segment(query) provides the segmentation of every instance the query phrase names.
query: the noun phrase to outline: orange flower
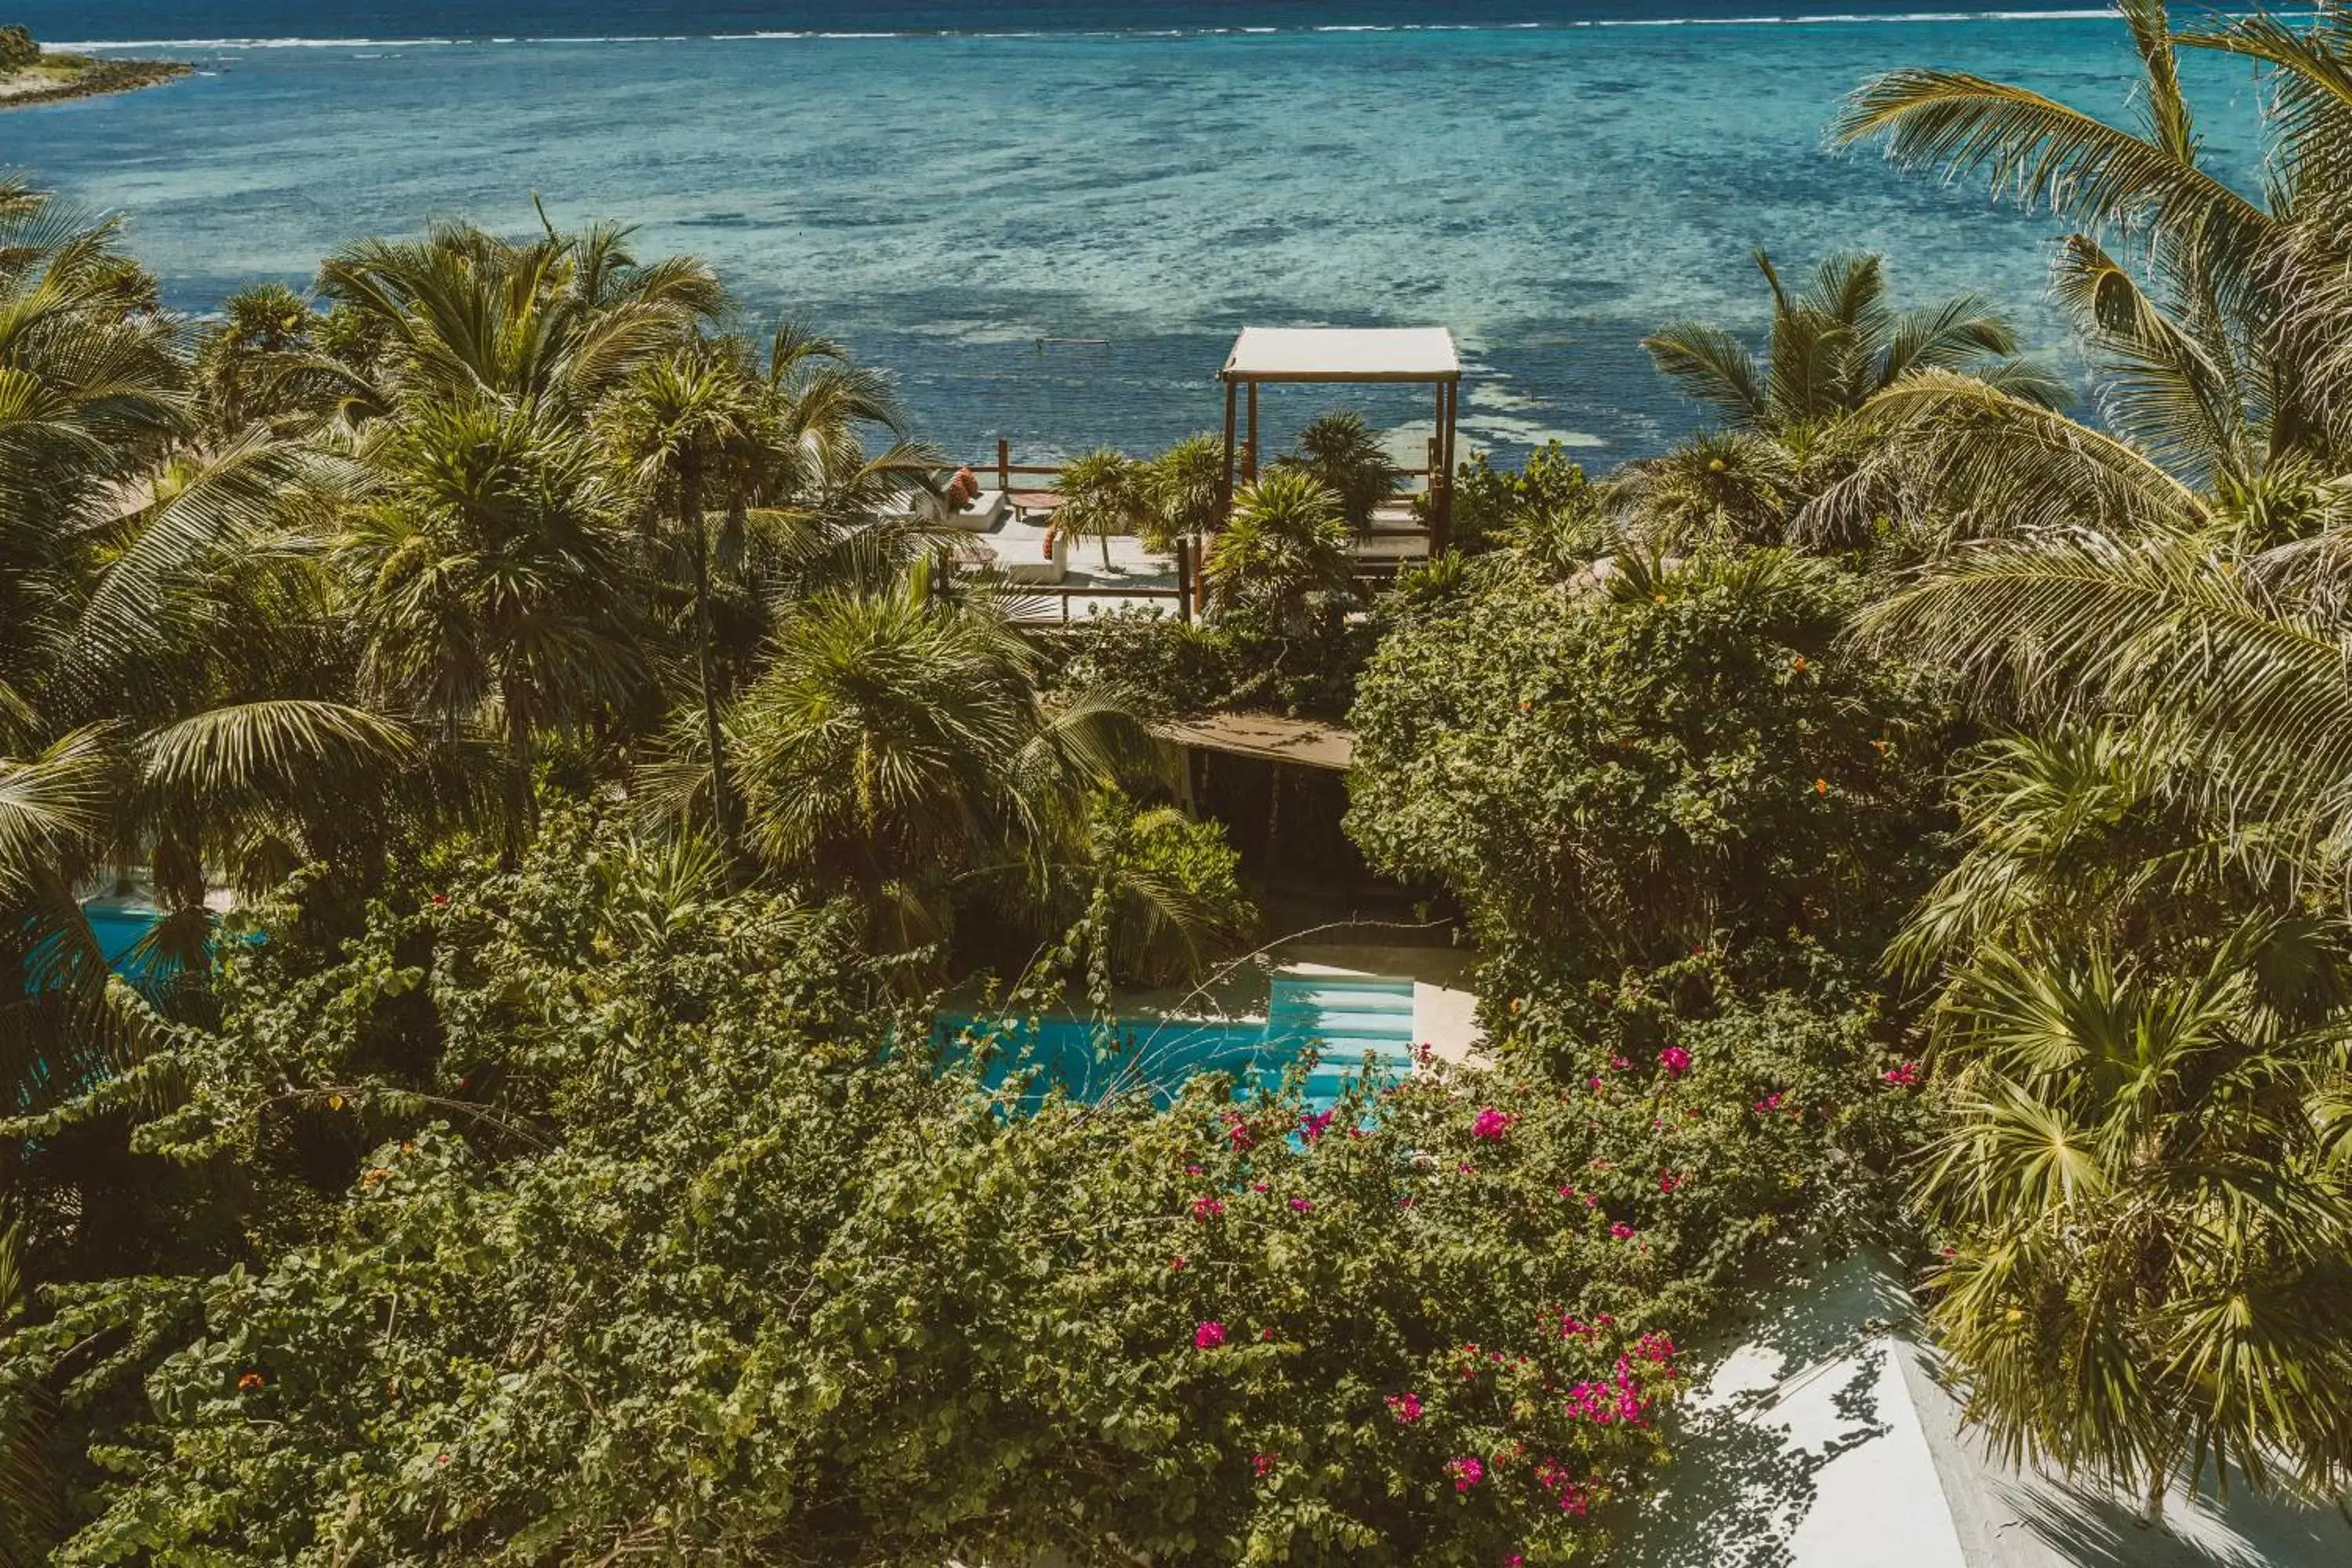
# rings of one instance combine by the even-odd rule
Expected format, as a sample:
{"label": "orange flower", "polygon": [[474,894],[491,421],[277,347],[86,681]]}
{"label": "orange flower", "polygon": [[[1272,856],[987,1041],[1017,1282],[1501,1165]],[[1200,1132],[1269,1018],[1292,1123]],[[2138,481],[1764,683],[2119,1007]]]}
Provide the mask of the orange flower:
{"label": "orange flower", "polygon": [[1825,778],[1817,778],[1814,787],[1817,795],[1825,796],[1830,789]]}
{"label": "orange flower", "polygon": [[1875,749],[1883,754],[1890,752],[1892,742],[1886,739],[1881,738],[1874,740],[1871,742]]}
{"label": "orange flower", "polygon": [[387,1178],[391,1173],[385,1168],[376,1167],[371,1169],[364,1173],[362,1179],[363,1186],[371,1186]]}
{"label": "orange flower", "polygon": [[241,1394],[259,1390],[265,1385],[266,1378],[257,1371],[247,1371],[237,1379],[236,1388]]}
{"label": "orange flower", "polygon": [[1801,672],[1807,668],[1807,662],[1803,655],[1797,655],[1792,661],[1792,668],[1795,671]]}

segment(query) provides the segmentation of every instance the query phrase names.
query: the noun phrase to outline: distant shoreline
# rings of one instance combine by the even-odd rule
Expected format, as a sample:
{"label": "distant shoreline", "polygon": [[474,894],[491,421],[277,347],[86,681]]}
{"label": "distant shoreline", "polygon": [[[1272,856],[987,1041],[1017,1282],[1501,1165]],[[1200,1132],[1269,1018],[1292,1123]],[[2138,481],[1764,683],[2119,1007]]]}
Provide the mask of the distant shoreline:
{"label": "distant shoreline", "polygon": [[89,56],[49,54],[34,66],[0,75],[0,110],[54,103],[77,99],[136,90],[173,80],[191,73],[191,65],[175,61],[97,58]]}

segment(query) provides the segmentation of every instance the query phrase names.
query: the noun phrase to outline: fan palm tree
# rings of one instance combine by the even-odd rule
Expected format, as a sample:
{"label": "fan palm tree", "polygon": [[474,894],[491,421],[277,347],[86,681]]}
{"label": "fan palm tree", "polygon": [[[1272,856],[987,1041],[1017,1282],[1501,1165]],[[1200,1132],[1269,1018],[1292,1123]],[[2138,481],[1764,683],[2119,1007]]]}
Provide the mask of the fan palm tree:
{"label": "fan palm tree", "polygon": [[2097,943],[2077,952],[1988,947],[1956,979],[1947,1012],[1951,1123],[1932,1147],[1919,1191],[1926,1213],[1955,1240],[1934,1279],[1930,1321],[1968,1374],[1969,1410],[2011,1458],[2037,1453],[2135,1489],[2154,1521],[2175,1474],[2242,1476],[2258,1488],[2292,1482],[2324,1496],[2352,1484],[2352,1348],[2340,1329],[2352,1307],[2352,1204],[2336,1141],[2345,1106],[2339,1029],[2325,1016],[2344,996],[2342,935],[2303,918],[2255,916],[2240,924],[2201,969],[2166,973]]}
{"label": "fan palm tree", "polygon": [[1315,594],[1345,596],[1352,593],[1351,559],[1352,535],[1339,498],[1302,468],[1276,468],[1236,494],[1231,517],[1213,541],[1204,573],[1212,601],[1223,613],[1247,606],[1264,607],[1281,626],[1297,628]]}
{"label": "fan palm tree", "polygon": [[1150,526],[1154,517],[1150,500],[1148,469],[1133,458],[1107,447],[1083,454],[1063,465],[1055,481],[1062,500],[1055,518],[1056,525],[1080,536],[1094,536],[1099,541],[1103,567],[1110,567],[1109,541],[1115,535],[1138,531]]}
{"label": "fan palm tree", "polygon": [[649,676],[638,628],[642,614],[620,571],[622,504],[591,449],[541,416],[490,400],[419,405],[407,413],[378,456],[383,490],[351,511],[331,550],[362,645],[359,682],[375,706],[427,720],[445,742],[496,732],[505,746],[508,847],[516,848],[531,818],[533,734],[547,725],[577,725],[631,699]]}
{"label": "fan palm tree", "polygon": [[1105,700],[1043,700],[1039,650],[982,597],[937,601],[928,563],[919,562],[887,590],[824,590],[792,606],[778,629],[770,667],[732,711],[753,846],[779,869],[810,869],[858,889],[872,909],[900,910],[910,928],[939,929],[946,883],[965,868],[1024,857],[1080,820],[1089,792],[1158,769],[1160,750],[1131,715]]}
{"label": "fan palm tree", "polygon": [[1293,452],[1277,460],[1274,467],[1305,472],[1338,499],[1341,513],[1350,528],[1360,532],[1369,526],[1376,508],[1397,493],[1402,475],[1360,415],[1352,412],[1339,412],[1319,416],[1300,430]]}

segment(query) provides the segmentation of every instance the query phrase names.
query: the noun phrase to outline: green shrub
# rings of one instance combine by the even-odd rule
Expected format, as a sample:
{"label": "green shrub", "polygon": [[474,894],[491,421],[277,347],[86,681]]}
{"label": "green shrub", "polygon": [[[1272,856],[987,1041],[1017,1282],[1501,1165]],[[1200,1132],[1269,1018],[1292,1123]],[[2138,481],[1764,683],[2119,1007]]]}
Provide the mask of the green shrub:
{"label": "green shrub", "polygon": [[[1681,1390],[1671,1342],[1700,1328],[1758,1239],[1780,1233],[1849,1184],[1848,1126],[1873,1100],[1794,1058],[1776,1032],[1727,1028],[1681,1066],[1630,1058],[1570,1092],[1536,1075],[1430,1070],[1400,1086],[1364,1085],[1313,1120],[1297,1089],[1247,1097],[1208,1077],[1163,1113],[1140,1093],[1091,1107],[1051,1098],[1031,1114],[929,1060],[923,1016],[878,1005],[887,979],[849,943],[853,922],[759,893],[727,893],[697,864],[559,816],[518,873],[468,865],[375,910],[367,934],[323,968],[263,948],[233,955],[224,1026],[184,1036],[167,1055],[184,1107],[142,1134],[145,1145],[237,1168],[231,1189],[285,1183],[267,1152],[297,1118],[364,1132],[313,1233],[207,1279],[133,1279],[54,1293],[41,1321],[0,1342],[0,1417],[49,1378],[66,1394],[61,1451],[103,1442],[103,1467],[78,1460],[71,1490],[91,1510],[65,1561],[413,1562],[593,1558],[622,1540],[667,1558],[839,1562],[1025,1561],[1051,1547],[1079,1562],[1557,1563],[1603,1549],[1592,1509],[1641,1486],[1662,1451],[1653,1415]],[[1788,1083],[1803,1101],[1757,1110],[1762,1085]]]}
{"label": "green shrub", "polygon": [[42,58],[42,49],[26,26],[12,24],[0,26],[0,70],[16,70],[37,64]]}
{"label": "green shrub", "polygon": [[1695,947],[1805,931],[1851,954],[1874,955],[1932,868],[1929,854],[1943,816],[1936,805],[1937,713],[1897,668],[1837,645],[1855,592],[1829,567],[1782,552],[1660,563],[1621,557],[1566,585],[1502,561],[1473,590],[1398,625],[1374,656],[1353,712],[1359,741],[1349,827],[1376,868],[1402,879],[1441,879],[1454,891],[1488,957],[1570,976],[1663,963]]}

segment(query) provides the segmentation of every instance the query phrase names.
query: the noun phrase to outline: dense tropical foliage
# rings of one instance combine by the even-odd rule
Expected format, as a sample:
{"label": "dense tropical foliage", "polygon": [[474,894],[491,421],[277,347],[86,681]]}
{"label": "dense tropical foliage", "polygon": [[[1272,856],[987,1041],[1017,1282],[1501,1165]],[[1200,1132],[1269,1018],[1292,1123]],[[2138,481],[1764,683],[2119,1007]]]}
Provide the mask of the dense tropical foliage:
{"label": "dense tropical foliage", "polygon": [[[2352,935],[2341,850],[2352,800],[2344,276],[2352,25],[2335,12],[2174,23],[2154,0],[2122,0],[2143,74],[2131,125],[1963,72],[1898,70],[1859,89],[1836,133],[2066,218],[2055,268],[2089,399],[1980,298],[1899,309],[1879,257],[1832,255],[1795,285],[1765,256],[1762,334],[1674,321],[1644,346],[1712,422],[1660,456],[1591,479],[1558,447],[1455,475],[1455,552],[1376,582],[1362,531],[1402,499],[1380,435],[1352,415],[1318,419],[1225,500],[1222,439],[1065,464],[1061,529],[1202,549],[1199,620],[1129,612],[1049,636],[924,523],[954,464],[913,438],[887,379],[796,323],[752,328],[698,260],[643,258],[618,227],[357,241],[324,261],[313,293],[257,287],[196,323],[168,311],[108,220],[0,184],[0,1564],[574,1562],[1574,1562],[1606,1553],[1609,1521],[1669,1458],[1687,1350],[1801,1248],[1874,1241],[1907,1262],[1970,1412],[2005,1449],[2124,1489],[2155,1513],[2179,1477],[2323,1499],[2352,1489]],[[1154,738],[1174,718],[1239,707],[1346,719],[1358,744],[1331,904],[1378,896],[1476,944],[1484,1062],[1360,1073],[1342,1090],[1159,1072],[1152,1037],[1095,1033],[1122,1089],[1088,1101],[1057,1090],[1041,1018],[1108,1016],[1139,986],[1214,993],[1298,901],[1270,872],[1285,774],[1265,764],[1257,839],[1216,819],[1217,780]],[[2191,47],[2260,68],[2270,181],[2249,195],[2210,170],[2176,60]],[[154,916],[127,953],[94,898],[135,879]]]}

